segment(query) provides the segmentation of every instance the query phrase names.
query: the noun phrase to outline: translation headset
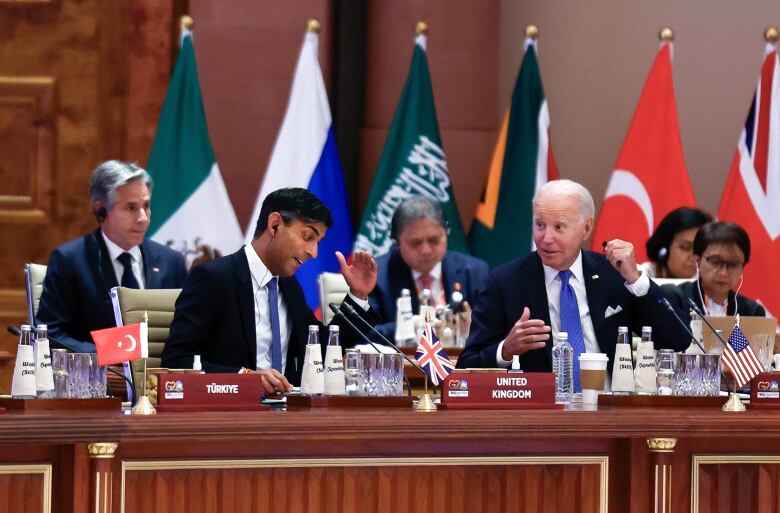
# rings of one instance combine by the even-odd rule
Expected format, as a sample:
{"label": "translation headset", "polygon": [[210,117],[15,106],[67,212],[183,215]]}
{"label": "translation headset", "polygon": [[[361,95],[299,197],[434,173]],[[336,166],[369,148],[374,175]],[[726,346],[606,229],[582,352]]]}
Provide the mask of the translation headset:
{"label": "translation headset", "polygon": [[94,212],[94,214],[98,222],[98,223],[102,223],[106,218],[107,214],[107,209],[102,206]]}
{"label": "translation headset", "polygon": [[661,246],[663,247],[660,247],[657,253],[656,258],[657,263],[665,266],[668,260],[669,254],[668,248],[665,246]]}

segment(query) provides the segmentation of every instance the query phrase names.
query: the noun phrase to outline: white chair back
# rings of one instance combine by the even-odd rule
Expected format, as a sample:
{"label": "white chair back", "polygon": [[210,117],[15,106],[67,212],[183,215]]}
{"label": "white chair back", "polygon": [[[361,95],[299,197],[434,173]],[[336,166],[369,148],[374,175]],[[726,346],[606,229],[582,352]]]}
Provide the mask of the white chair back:
{"label": "white chair back", "polygon": [[318,281],[323,324],[327,324],[332,319],[333,315],[328,306],[330,302],[340,305],[344,297],[349,292],[349,287],[341,273],[332,273],[326,272],[320,274]]}

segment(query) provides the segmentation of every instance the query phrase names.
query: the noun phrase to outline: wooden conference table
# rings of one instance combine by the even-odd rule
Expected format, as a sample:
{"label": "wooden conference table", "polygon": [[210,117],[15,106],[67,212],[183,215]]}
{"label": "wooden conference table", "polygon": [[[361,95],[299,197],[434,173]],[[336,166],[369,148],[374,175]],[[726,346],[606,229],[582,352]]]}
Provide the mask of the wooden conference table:
{"label": "wooden conference table", "polygon": [[321,409],[300,411],[169,413],[146,417],[123,416],[117,413],[0,413],[0,512],[241,512],[245,511],[422,512],[522,512],[777,511],[780,507],[780,412],[760,411],[727,414],[713,407],[654,409],[602,408],[598,411],[442,411],[421,414],[407,409]]}

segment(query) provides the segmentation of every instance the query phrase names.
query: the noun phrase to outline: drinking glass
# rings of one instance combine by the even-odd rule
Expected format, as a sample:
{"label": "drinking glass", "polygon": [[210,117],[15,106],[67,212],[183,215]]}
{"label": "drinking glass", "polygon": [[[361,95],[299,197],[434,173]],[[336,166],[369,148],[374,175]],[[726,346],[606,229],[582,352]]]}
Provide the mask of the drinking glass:
{"label": "drinking glass", "polygon": [[378,396],[382,394],[382,383],[381,354],[377,353],[361,353],[361,370],[364,395],[371,396]]}
{"label": "drinking glass", "polygon": [[674,350],[664,349],[660,349],[657,354],[656,368],[657,372],[656,377],[658,395],[672,395],[674,390],[675,356]]}
{"label": "drinking glass", "polygon": [[696,354],[676,353],[676,363],[674,375],[674,395],[683,396],[690,396],[695,395],[694,382],[696,371]]}
{"label": "drinking glass", "polygon": [[382,355],[382,363],[384,387],[384,395],[389,396],[399,396],[403,395],[403,368],[404,360],[402,355],[398,353],[387,353]]}
{"label": "drinking glass", "polygon": [[66,349],[54,349],[51,351],[52,355],[52,370],[55,389],[54,397],[61,399],[68,397],[67,387],[68,373],[68,354]]}
{"label": "drinking glass", "polygon": [[67,353],[67,360],[68,373],[67,386],[67,398],[90,398],[89,385],[89,368],[91,359],[89,353]]}
{"label": "drinking glass", "polygon": [[764,370],[768,372],[771,371],[774,345],[770,334],[755,334],[750,342],[751,346],[757,349],[756,353],[763,366]]}
{"label": "drinking glass", "polygon": [[106,385],[107,379],[107,371],[105,366],[101,367],[98,363],[98,359],[96,354],[88,354],[90,362],[89,363],[88,378],[89,396],[93,398],[101,398],[106,397],[106,393],[107,389]]}
{"label": "drinking glass", "polygon": [[700,355],[703,361],[701,370],[703,386],[702,387],[702,395],[709,396],[718,396],[720,391],[720,384],[721,380],[720,369],[720,355],[714,354],[706,354]]}
{"label": "drinking glass", "polygon": [[362,375],[361,354],[359,350],[355,349],[347,349],[345,352],[344,366],[346,391],[347,395],[362,395]]}

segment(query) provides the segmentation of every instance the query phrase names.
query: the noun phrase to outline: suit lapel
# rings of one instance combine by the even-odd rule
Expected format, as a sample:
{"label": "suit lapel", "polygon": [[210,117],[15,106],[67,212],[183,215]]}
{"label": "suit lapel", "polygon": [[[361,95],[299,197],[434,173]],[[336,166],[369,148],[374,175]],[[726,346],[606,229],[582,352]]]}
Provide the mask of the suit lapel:
{"label": "suit lapel", "polygon": [[461,274],[466,270],[453,265],[452,259],[449,253],[445,253],[445,256],[442,262],[442,280],[444,287],[445,303],[449,303],[449,301],[455,288],[455,283],[460,283],[463,291],[465,286]]}
{"label": "suit lapel", "polygon": [[[530,310],[532,319],[539,319],[544,321],[546,325],[550,326],[551,324],[546,286],[544,269],[538,254],[534,253],[533,261],[526,267],[526,271],[528,306]],[[552,337],[546,345],[545,350],[550,366],[552,362]],[[522,314],[522,310],[518,314],[518,319]]]}
{"label": "suit lapel", "polygon": [[158,259],[159,255],[153,255],[149,248],[145,244],[141,244],[140,249],[142,257],[145,284],[145,288],[151,289],[160,288],[160,271],[158,265]]}
{"label": "suit lapel", "polygon": [[238,286],[236,290],[239,312],[247,346],[247,355],[254,369],[257,359],[257,348],[255,326],[255,316],[254,299],[251,275],[246,255],[243,249],[232,255],[233,256],[237,282]]}
{"label": "suit lapel", "polygon": [[601,293],[602,279],[598,274],[598,265],[594,258],[583,250],[583,271],[588,305],[597,343],[602,340],[604,341],[608,340],[606,330],[604,314],[608,305],[606,303],[606,297]]}
{"label": "suit lapel", "polygon": [[87,236],[87,257],[89,261],[89,265],[93,275],[94,283],[98,284],[97,290],[109,290],[113,287],[118,286],[116,275],[111,262],[109,253],[102,236],[99,228],[91,234]]}

